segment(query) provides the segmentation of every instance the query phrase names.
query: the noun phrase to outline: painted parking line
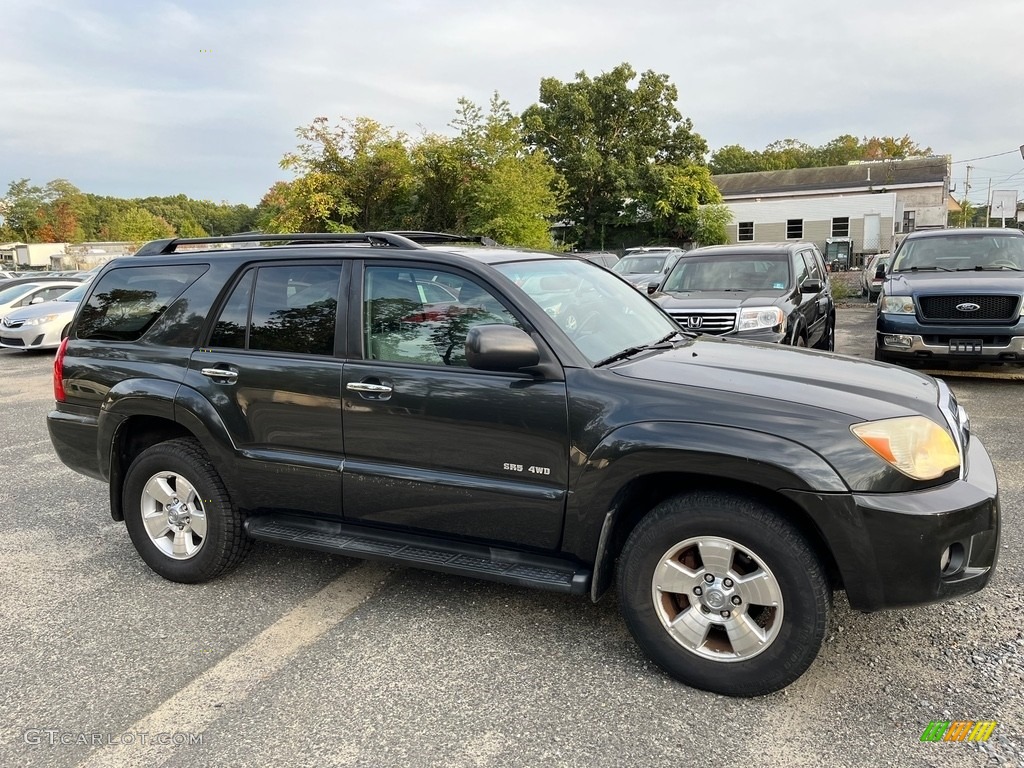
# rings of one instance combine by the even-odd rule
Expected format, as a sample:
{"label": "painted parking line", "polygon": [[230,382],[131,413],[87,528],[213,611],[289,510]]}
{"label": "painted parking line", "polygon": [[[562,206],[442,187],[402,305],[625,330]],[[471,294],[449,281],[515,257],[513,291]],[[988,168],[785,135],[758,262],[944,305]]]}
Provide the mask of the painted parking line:
{"label": "painted parking line", "polygon": [[365,562],[356,566],[298,605],[247,643],[204,672],[114,739],[92,752],[78,768],[116,768],[132,766],[160,766],[173,755],[179,745],[149,738],[143,743],[135,734],[200,734],[225,712],[240,704],[265,682],[276,674],[295,656],[344,620],[387,582],[390,569],[381,563]]}

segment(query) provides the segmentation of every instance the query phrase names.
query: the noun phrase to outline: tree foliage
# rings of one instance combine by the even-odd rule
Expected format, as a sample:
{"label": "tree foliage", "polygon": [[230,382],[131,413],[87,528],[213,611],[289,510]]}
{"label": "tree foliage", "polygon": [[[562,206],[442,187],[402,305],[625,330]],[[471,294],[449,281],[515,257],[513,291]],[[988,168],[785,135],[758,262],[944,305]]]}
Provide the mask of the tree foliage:
{"label": "tree foliage", "polygon": [[708,145],[693,129],[691,120],[683,118],[676,106],[678,92],[667,76],[649,70],[640,75],[627,62],[593,78],[580,71],[572,83],[546,77],[541,81],[539,102],[528,108],[522,115],[529,145],[544,149],[566,182],[567,194],[560,214],[570,222],[580,247],[603,247],[607,229],[636,223],[654,216],[664,225],[677,220],[699,202],[718,202],[717,191],[709,196],[700,194],[714,187],[699,179]]}
{"label": "tree foliage", "polygon": [[257,211],[249,206],[190,199],[184,195],[127,199],[84,193],[66,179],[55,179],[41,187],[32,184],[28,178],[10,182],[6,195],[0,201],[0,239],[30,242],[74,242],[109,240],[139,241],[149,239],[148,233],[157,233],[153,237],[223,235],[254,229]]}
{"label": "tree foliage", "polygon": [[901,137],[875,136],[860,139],[848,134],[844,134],[818,147],[793,139],[780,140],[767,145],[763,151],[749,150],[739,145],[728,145],[713,153],[709,163],[712,173],[723,174],[844,165],[851,162],[889,160],[931,155],[931,147],[922,147],[906,135]]}

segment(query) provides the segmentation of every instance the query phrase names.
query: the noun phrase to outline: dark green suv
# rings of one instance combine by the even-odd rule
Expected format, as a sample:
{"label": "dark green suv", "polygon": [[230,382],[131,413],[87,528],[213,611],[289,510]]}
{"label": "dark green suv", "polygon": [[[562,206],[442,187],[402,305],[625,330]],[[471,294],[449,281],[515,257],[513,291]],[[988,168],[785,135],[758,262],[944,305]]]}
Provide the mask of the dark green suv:
{"label": "dark green suv", "polygon": [[833,589],[845,589],[853,607],[866,611],[925,603],[975,592],[989,582],[998,551],[999,505],[994,467],[951,392],[941,381],[890,366],[821,352],[688,334],[643,294],[615,275],[581,258],[498,247],[477,240],[429,233],[371,233],[215,238],[155,242],[106,266],[95,279],[55,359],[55,407],[48,420],[53,445],[66,465],[109,484],[112,517],[123,521],[140,555],[158,574],[178,582],[201,582],[238,565],[255,539],[600,598],[617,575],[622,612],[639,645],[667,672],[688,684],[731,695],[760,695],[788,685],[813,662],[827,629]]}

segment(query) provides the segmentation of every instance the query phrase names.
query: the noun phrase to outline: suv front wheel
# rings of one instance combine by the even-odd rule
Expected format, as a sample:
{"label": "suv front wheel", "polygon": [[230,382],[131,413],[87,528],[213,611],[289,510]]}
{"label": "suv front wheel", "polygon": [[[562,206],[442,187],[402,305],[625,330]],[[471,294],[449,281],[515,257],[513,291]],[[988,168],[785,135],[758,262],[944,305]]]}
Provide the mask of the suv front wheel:
{"label": "suv front wheel", "polygon": [[251,542],[243,531],[243,516],[232,502],[223,482],[199,444],[194,439],[176,439],[154,445],[140,453],[130,465],[123,488],[123,503],[126,526],[132,542],[142,558],[154,571],[168,580],[183,583],[197,583],[211,579],[238,565],[248,552]]}
{"label": "suv front wheel", "polygon": [[831,590],[820,561],[801,534],[767,507],[746,498],[703,492],[680,495],[657,506],[633,530],[621,555],[618,586],[622,613],[637,642],[667,673],[691,686],[730,696],[757,696],[779,690],[798,678],[811,665],[824,639],[831,607]]}

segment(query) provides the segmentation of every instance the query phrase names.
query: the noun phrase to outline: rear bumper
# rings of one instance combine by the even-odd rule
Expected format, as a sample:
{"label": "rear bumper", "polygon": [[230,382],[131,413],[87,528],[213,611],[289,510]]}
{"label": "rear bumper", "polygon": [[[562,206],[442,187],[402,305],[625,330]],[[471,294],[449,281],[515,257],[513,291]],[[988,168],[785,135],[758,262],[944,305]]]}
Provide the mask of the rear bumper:
{"label": "rear bumper", "polygon": [[54,410],[47,415],[47,426],[51,442],[58,457],[65,465],[80,473],[103,481],[107,480],[101,469],[97,449],[98,422],[96,410],[77,409],[73,410]]}
{"label": "rear bumper", "polygon": [[[982,442],[972,437],[965,479],[920,492],[893,494],[851,494],[837,510],[836,497],[822,498],[820,506],[810,498],[811,494],[795,493],[789,494],[797,501],[807,503],[835,558],[851,607],[865,611],[926,604],[978,592],[989,582],[997,562],[999,545],[1000,509],[995,470]],[[943,568],[944,551],[949,553],[949,563]]]}

